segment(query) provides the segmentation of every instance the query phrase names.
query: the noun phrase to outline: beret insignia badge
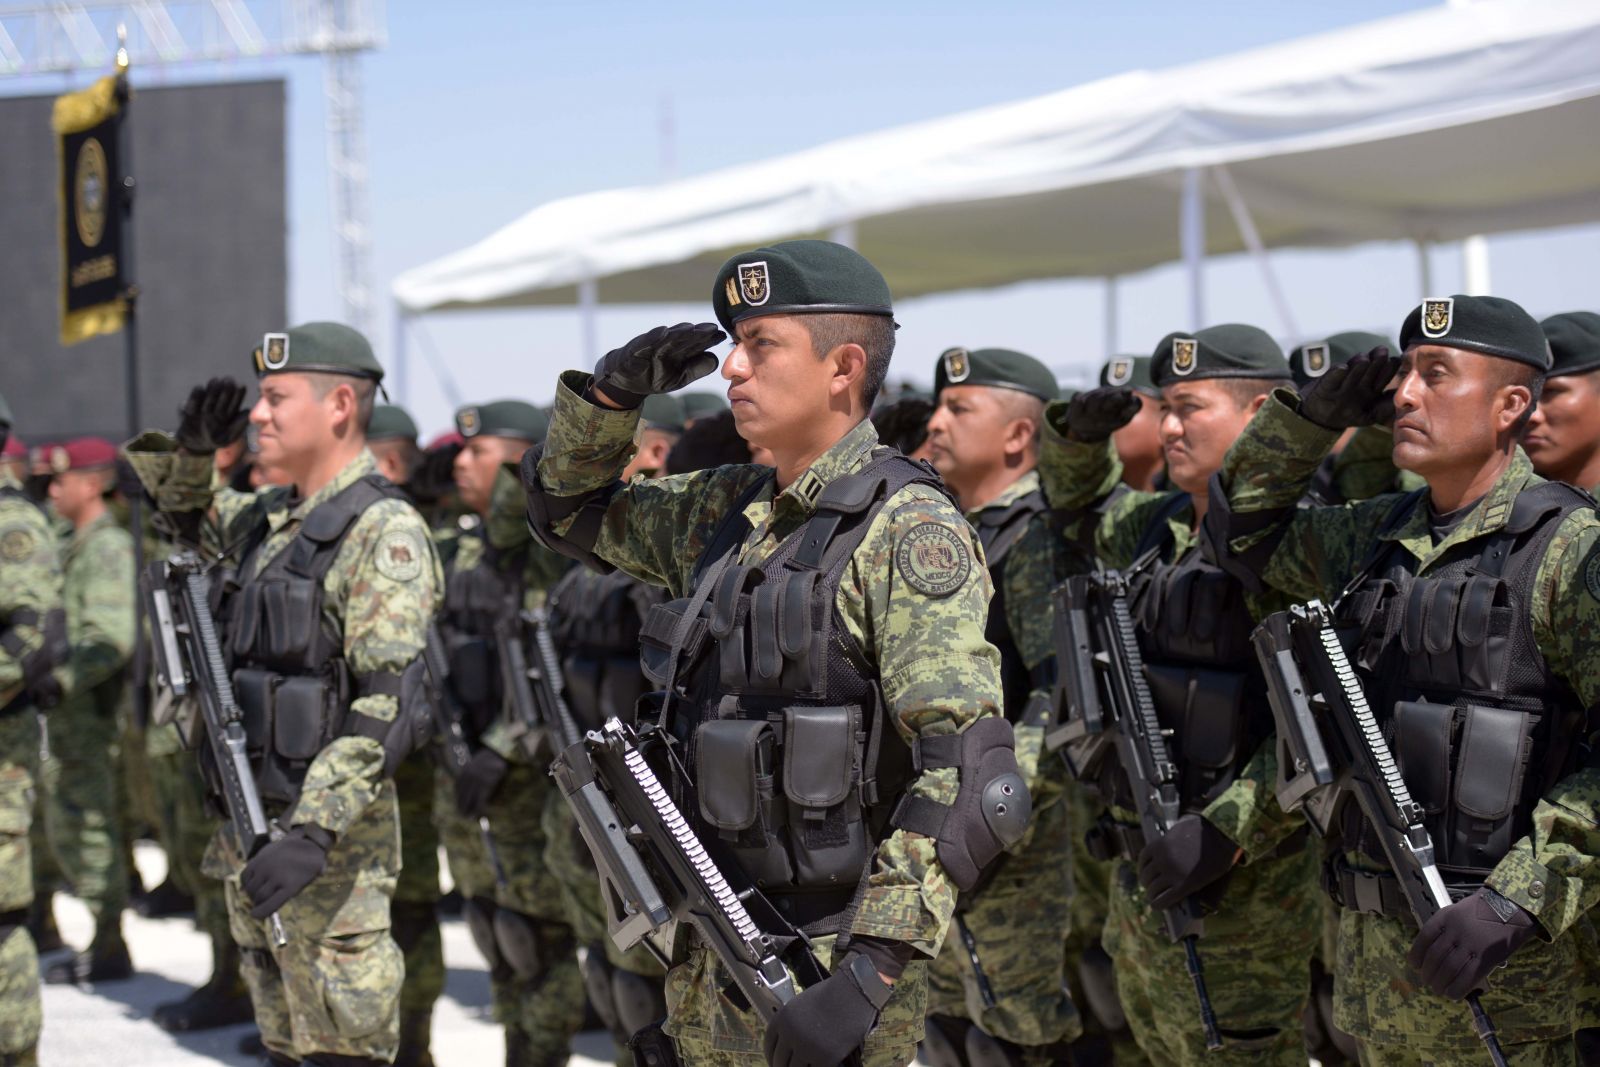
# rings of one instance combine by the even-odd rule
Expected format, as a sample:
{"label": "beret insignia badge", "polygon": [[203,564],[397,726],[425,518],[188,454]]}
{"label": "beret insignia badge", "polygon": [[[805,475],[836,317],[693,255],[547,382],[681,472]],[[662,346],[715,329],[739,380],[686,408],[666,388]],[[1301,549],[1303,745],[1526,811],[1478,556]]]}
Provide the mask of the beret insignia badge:
{"label": "beret insignia badge", "polygon": [[69,453],[64,447],[56,446],[51,449],[49,455],[49,466],[52,472],[59,473],[68,471],[71,466],[71,459]]}
{"label": "beret insignia badge", "polygon": [[1324,375],[1329,367],[1328,346],[1325,342],[1320,344],[1309,344],[1305,346],[1303,354],[1303,370],[1308,377],[1318,378]]}
{"label": "beret insignia badge", "polygon": [[1431,338],[1441,337],[1448,333],[1451,327],[1453,315],[1453,298],[1425,299],[1422,306],[1421,324],[1424,335]]}
{"label": "beret insignia badge", "polygon": [[947,350],[942,356],[946,379],[950,384],[956,384],[964,381],[970,376],[971,370],[968,349],[957,347]]}
{"label": "beret insignia badge", "polygon": [[770,298],[770,281],[767,261],[759,261],[753,263],[741,264],[737,267],[740,293],[746,303],[752,306],[763,306]]}
{"label": "beret insignia badge", "polygon": [[1133,367],[1133,361],[1126,359],[1115,359],[1110,362],[1106,377],[1108,386],[1123,386],[1131,380]]}
{"label": "beret insignia badge", "polygon": [[468,407],[461,410],[457,417],[457,429],[465,439],[478,435],[481,427],[481,419],[477,407]]}
{"label": "beret insignia badge", "polygon": [[278,370],[286,366],[289,358],[290,340],[286,333],[267,333],[263,336],[260,367],[265,370]]}
{"label": "beret insignia badge", "polygon": [[1172,362],[1174,373],[1181,375],[1187,375],[1193,372],[1197,363],[1197,340],[1188,338],[1178,338],[1173,340],[1173,355]]}

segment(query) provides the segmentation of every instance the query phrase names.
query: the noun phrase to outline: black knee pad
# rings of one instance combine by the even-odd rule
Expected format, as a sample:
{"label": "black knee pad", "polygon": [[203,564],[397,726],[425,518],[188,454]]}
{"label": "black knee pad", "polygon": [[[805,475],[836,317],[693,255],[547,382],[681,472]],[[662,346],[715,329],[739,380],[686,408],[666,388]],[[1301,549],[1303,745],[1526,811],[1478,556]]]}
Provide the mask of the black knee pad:
{"label": "black knee pad", "polygon": [[968,1028],[964,1044],[968,1067],[1024,1067],[1020,1047],[988,1034],[976,1026]]}
{"label": "black knee pad", "polygon": [[506,965],[499,948],[495,926],[495,916],[498,908],[490,898],[474,896],[466,900],[463,905],[463,917],[476,946],[487,962],[491,972],[503,971]]}
{"label": "black knee pad", "polygon": [[563,924],[537,918],[502,906],[496,909],[493,921],[494,932],[500,955],[516,979],[527,982],[540,982],[561,958],[575,956],[576,944],[572,931]]}
{"label": "black knee pad", "polygon": [[964,1033],[972,1025],[965,1020],[946,1016],[928,1016],[925,1022],[925,1035],[920,1048],[920,1059],[925,1061],[932,1067],[965,1067],[965,1044]]}
{"label": "black knee pad", "polygon": [[611,975],[611,985],[617,1016],[623,1032],[630,1036],[665,1018],[664,979],[647,977],[616,968]]}
{"label": "black knee pad", "polygon": [[621,1030],[615,1004],[611,981],[611,969],[602,944],[595,943],[587,945],[580,962],[580,968],[588,1001],[609,1032],[620,1038],[626,1037]]}
{"label": "black knee pad", "polygon": [[1103,1029],[1110,1034],[1127,1029],[1127,1019],[1117,990],[1112,960],[1100,945],[1092,944],[1085,949],[1078,963],[1079,978],[1090,1011]]}

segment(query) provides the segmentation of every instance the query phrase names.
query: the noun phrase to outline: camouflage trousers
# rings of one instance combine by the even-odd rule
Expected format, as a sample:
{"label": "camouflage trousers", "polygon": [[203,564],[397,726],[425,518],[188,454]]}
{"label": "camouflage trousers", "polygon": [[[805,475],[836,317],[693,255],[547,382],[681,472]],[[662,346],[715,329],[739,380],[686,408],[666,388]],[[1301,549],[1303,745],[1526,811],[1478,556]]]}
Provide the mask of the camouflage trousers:
{"label": "camouflage trousers", "polygon": [[119,773],[120,727],[116,715],[102,709],[89,693],[67,700],[51,712],[47,726],[50,757],[44,769],[44,806],[46,835],[56,862],[75,895],[85,902],[99,927],[117,922],[128,901],[128,872],[124,833],[125,808]]}
{"label": "camouflage trousers", "polygon": [[1277,1064],[1300,1067],[1305,1064],[1302,1016],[1309,995],[1308,964],[1318,941],[1317,858],[1311,848],[1293,847],[1286,854],[1234,869],[1218,909],[1208,916],[1199,946],[1206,982],[1225,1048],[1207,1052],[1193,983],[1187,971],[1185,949],[1168,938],[1161,915],[1152,909],[1130,862],[1116,862],[1103,944],[1114,963],[1118,992],[1135,1038],[1152,1062],[1160,1064]]}
{"label": "camouflage trousers", "polygon": [[[1426,990],[1404,960],[1416,935],[1415,928],[1397,919],[1345,910],[1340,916],[1335,972],[1334,1004],[1335,1024],[1361,1042],[1364,1062],[1450,1065],[1483,1063],[1485,1056],[1466,1003],[1446,1000]],[[1573,1033],[1582,1028],[1600,1025],[1600,949],[1593,920],[1587,915],[1554,942],[1532,938],[1486,979],[1480,1003],[1493,1020],[1509,1062],[1516,1064],[1572,1063]]]}
{"label": "camouflage trousers", "polygon": [[440,897],[439,836],[434,824],[434,770],[428,753],[422,750],[402,761],[395,773],[401,840],[401,869],[392,907],[392,933],[405,959],[405,979],[401,997],[402,1013],[429,1013],[444,989],[445,971],[437,906]]}
{"label": "camouflage trousers", "polygon": [[33,898],[32,864],[29,831],[35,804],[35,776],[38,764],[39,742],[38,720],[31,712],[0,719],[0,914],[0,990],[0,1055],[30,1056],[38,1041],[42,1023],[38,955],[32,938],[25,926],[26,911]]}
{"label": "camouflage trousers", "polygon": [[453,880],[467,900],[528,916],[544,957],[537,976],[521,979],[503,962],[490,961],[495,1017],[536,1063],[562,1062],[584,1019],[584,993],[576,952],[576,940],[568,922],[559,884],[546,864],[543,813],[547,805],[562,803],[545,769],[514,763],[491,800],[487,814],[505,878],[498,882],[477,821],[461,817],[456,807],[453,782],[442,770],[436,774],[435,819]]}
{"label": "camouflage trousers", "polygon": [[399,999],[403,978],[403,959],[390,934],[390,907],[399,869],[398,815],[392,782],[387,784],[329,851],[325,871],[278,912],[288,943],[274,946],[269,922],[250,917],[250,902],[238,883],[243,864],[227,829],[218,830],[206,855],[205,874],[224,881],[232,934],[242,953],[241,967],[264,1043],[272,1052],[297,1061],[321,1052],[392,1062],[399,1042]]}
{"label": "camouflage trousers", "polygon": [[1020,1046],[1041,1047],[1077,1039],[1084,1026],[1066,988],[1064,947],[1070,928],[1071,883],[1070,826],[1066,803],[1059,800],[1038,812],[1021,853],[1004,856],[992,880],[971,900],[963,896],[941,951],[929,968],[929,1014],[967,1018],[987,1034]]}
{"label": "camouflage trousers", "polygon": [[[740,1010],[723,992],[733,982],[712,951],[695,938],[686,961],[670,969],[666,979],[667,1022],[665,1028],[685,1066],[700,1067],[766,1067],[763,1045],[767,1025],[751,1010]],[[919,960],[908,964],[863,1046],[862,1067],[904,1067],[915,1059],[918,1043],[922,1040],[928,1000],[926,962]],[[823,967],[830,966],[834,936],[814,938],[813,947]]]}
{"label": "camouflage trousers", "polygon": [[195,924],[220,947],[231,939],[222,882],[201,873],[207,848],[219,822],[208,806],[196,754],[183,749],[174,729],[170,742],[165,733],[170,727],[152,727],[146,737],[151,786],[157,818],[156,828],[168,860],[169,876],[176,886],[195,900]]}

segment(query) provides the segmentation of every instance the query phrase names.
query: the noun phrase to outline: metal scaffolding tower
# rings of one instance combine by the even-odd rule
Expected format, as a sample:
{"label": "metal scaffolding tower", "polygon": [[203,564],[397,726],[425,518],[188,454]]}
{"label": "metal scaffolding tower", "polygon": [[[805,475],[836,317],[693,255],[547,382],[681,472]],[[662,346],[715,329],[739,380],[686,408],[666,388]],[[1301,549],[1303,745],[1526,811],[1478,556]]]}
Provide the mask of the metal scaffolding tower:
{"label": "metal scaffolding tower", "polygon": [[327,152],[340,293],[347,323],[371,337],[370,233],[367,210],[368,174],[363,117],[360,53],[385,45],[384,0],[43,0],[33,3],[0,7],[0,78],[108,70],[117,51],[117,28],[126,26],[128,59],[135,70],[164,65],[311,54],[324,56]]}

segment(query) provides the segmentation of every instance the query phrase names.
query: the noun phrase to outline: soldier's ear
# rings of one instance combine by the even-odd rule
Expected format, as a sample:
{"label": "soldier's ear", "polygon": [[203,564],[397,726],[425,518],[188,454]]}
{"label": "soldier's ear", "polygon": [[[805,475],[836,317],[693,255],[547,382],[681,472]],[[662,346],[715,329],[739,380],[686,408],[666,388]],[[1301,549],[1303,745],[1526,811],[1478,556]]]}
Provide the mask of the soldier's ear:
{"label": "soldier's ear", "polygon": [[866,352],[861,345],[853,342],[847,342],[836,347],[825,357],[832,367],[832,380],[830,384],[830,395],[841,396],[853,389],[859,389],[865,377],[867,362]]}

